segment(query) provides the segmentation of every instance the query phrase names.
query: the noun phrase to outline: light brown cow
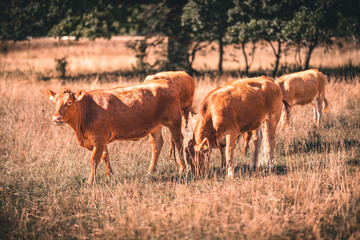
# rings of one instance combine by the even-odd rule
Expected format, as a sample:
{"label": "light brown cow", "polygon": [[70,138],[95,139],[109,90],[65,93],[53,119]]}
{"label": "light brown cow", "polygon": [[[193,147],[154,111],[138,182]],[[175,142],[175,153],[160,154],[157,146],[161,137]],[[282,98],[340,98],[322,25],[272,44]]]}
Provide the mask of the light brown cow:
{"label": "light brown cow", "polygon": [[282,106],[282,93],[280,87],[264,76],[256,78],[242,79],[229,82],[222,86],[213,90],[205,97],[200,106],[196,122],[193,139],[189,141],[186,151],[186,160],[191,166],[192,172],[197,176],[206,172],[210,161],[210,154],[213,148],[220,148],[223,167],[226,163],[228,176],[233,178],[233,162],[232,162],[236,138],[242,133],[252,131],[255,136],[255,152],[253,160],[253,168],[256,168],[258,155],[261,144],[262,135],[259,127],[265,120],[265,132],[269,143],[268,146],[267,156],[270,172],[273,167],[273,156],[275,144],[275,133],[277,125],[281,116]]}
{"label": "light brown cow", "polygon": [[[195,83],[193,79],[190,75],[183,71],[169,71],[167,72],[160,72],[154,75],[150,75],[145,78],[144,82],[159,81],[157,82],[166,80],[172,84],[178,90],[180,98],[181,111],[185,125],[186,129],[188,125],[189,113],[192,112],[193,114],[193,106],[192,108],[193,103],[195,87]],[[176,163],[175,148],[174,142],[171,142],[171,146],[170,157],[174,156],[173,157]]]}
{"label": "light brown cow", "polygon": [[[312,69],[308,70],[285,75],[281,77],[275,81],[281,88],[283,95],[284,100],[292,107],[298,105],[312,104],[314,108],[314,120],[319,128],[323,111],[325,113],[328,107],[328,103],[325,97],[325,88],[327,81],[327,77],[316,69]],[[289,120],[289,115],[283,127],[283,128],[288,124]]]}
{"label": "light brown cow", "polygon": [[57,93],[47,89],[48,98],[53,101],[55,105],[55,112],[53,116],[53,120],[56,124],[63,123],[67,123],[72,127],[76,134],[80,145],[92,151],[91,162],[92,170],[87,183],[91,184],[95,181],[96,169],[101,157],[105,163],[107,175],[112,174],[107,146],[110,143],[116,140],[137,140],[150,134],[150,140],[152,147],[152,160],[148,172],[152,173],[155,169],[162,145],[161,126],[169,128],[173,140],[179,153],[180,160],[179,169],[181,174],[185,169],[185,165],[182,152],[182,143],[180,101],[178,92],[171,84],[167,84],[165,80],[162,84],[154,82],[105,90],[96,90],[88,92],[82,91],[75,93],[67,89],[63,89]]}
{"label": "light brown cow", "polygon": [[182,115],[184,118],[185,123],[185,127],[187,128],[189,115],[190,112],[193,112],[193,103],[195,87],[195,83],[193,79],[190,75],[183,71],[170,71],[168,72],[160,72],[154,75],[147,76],[144,82],[148,82],[153,81],[166,79],[172,83],[176,88],[179,92]]}

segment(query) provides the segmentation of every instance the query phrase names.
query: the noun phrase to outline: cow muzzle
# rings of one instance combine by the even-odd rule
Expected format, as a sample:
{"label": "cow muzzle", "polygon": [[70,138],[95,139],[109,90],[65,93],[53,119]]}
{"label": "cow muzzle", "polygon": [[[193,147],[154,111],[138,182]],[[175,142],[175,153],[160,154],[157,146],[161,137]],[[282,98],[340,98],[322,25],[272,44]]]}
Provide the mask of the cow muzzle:
{"label": "cow muzzle", "polygon": [[59,115],[58,117],[54,116],[53,115],[52,120],[56,125],[64,124],[63,123],[63,121],[61,117]]}

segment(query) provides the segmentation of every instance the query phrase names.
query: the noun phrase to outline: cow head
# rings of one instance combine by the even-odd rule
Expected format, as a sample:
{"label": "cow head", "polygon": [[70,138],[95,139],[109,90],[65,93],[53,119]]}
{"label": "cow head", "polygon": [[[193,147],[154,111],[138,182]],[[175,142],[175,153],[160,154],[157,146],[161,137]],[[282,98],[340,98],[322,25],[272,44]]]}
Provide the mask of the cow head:
{"label": "cow head", "polygon": [[56,93],[49,89],[48,88],[46,92],[50,100],[53,101],[55,105],[55,112],[52,118],[52,119],[55,124],[68,123],[76,116],[76,109],[77,111],[76,103],[81,100],[84,96],[85,92],[83,91],[78,91],[76,94],[72,92],[68,89],[62,89],[60,92]]}
{"label": "cow head", "polygon": [[198,145],[195,145],[195,141],[194,140],[190,140],[186,149],[186,157],[187,163],[191,166],[191,170],[194,175],[198,177],[200,176],[204,176],[207,172],[209,167],[210,159],[211,146],[207,137]]}

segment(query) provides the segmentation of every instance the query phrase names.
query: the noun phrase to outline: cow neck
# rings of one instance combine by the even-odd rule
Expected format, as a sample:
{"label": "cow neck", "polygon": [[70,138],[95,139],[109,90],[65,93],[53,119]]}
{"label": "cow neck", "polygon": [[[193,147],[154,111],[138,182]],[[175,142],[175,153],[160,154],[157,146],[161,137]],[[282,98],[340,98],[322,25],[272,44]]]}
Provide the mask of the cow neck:
{"label": "cow neck", "polygon": [[88,96],[84,96],[82,100],[76,102],[77,105],[76,114],[74,118],[70,121],[69,120],[69,125],[72,127],[76,134],[79,141],[82,145],[85,139],[85,132],[88,122],[89,122],[90,107],[91,102]]}

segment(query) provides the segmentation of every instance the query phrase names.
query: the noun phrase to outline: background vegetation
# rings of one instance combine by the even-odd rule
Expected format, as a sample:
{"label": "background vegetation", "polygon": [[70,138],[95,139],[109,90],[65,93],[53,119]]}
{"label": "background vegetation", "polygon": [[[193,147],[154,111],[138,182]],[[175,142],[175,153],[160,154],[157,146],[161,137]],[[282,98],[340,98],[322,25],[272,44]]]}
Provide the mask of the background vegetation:
{"label": "background vegetation", "polygon": [[[128,46],[136,51],[137,62],[134,69],[147,73],[155,68],[169,70],[179,69],[194,72],[193,63],[197,52],[213,42],[217,42],[218,50],[218,72],[222,74],[226,44],[236,44],[242,51],[245,63],[244,74],[249,74],[251,59],[256,47],[249,51],[245,47],[249,44],[258,45],[260,41],[265,41],[271,48],[275,58],[272,67],[272,75],[276,75],[280,67],[280,60],[286,53],[288,45],[295,45],[297,62],[293,67],[300,69],[307,69],[310,65],[310,60],[315,48],[323,45],[330,46],[336,37],[357,42],[360,34],[360,20],[359,16],[360,4],[358,0],[300,0],[296,1],[290,0],[229,0],[225,1],[209,0],[191,0],[173,1],[169,0],[137,1],[125,1],[103,0],[99,1],[45,0],[35,0],[25,1],[11,0],[0,3],[0,40],[24,40],[33,37],[51,36],[55,37],[72,36],[76,39],[87,38],[92,40],[101,37],[110,38],[115,35],[123,34],[140,35],[145,37]],[[151,64],[146,59],[149,51],[157,49],[157,61]]]}

